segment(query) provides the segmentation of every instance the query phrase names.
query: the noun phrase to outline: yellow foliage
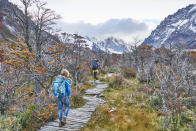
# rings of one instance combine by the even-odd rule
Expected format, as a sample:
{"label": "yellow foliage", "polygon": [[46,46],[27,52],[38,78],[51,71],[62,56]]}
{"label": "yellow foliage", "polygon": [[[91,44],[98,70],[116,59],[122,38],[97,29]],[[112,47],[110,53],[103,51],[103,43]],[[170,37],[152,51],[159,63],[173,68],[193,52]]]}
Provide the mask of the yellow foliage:
{"label": "yellow foliage", "polygon": [[55,54],[57,55],[61,55],[63,53],[60,52],[58,53]]}

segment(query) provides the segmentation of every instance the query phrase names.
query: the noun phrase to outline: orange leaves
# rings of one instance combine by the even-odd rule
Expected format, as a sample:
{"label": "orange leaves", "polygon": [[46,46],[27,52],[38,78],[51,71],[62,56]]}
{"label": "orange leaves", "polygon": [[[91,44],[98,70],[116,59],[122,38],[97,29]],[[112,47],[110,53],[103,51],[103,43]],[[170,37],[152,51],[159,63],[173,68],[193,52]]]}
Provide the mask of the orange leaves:
{"label": "orange leaves", "polygon": [[28,51],[24,50],[26,51],[10,51],[9,54],[11,55],[15,55],[15,56],[23,58],[32,57],[36,55],[36,53],[32,53]]}
{"label": "orange leaves", "polygon": [[28,49],[27,50],[27,45],[21,41],[19,40],[17,40],[18,45],[24,50],[27,51]]}
{"label": "orange leaves", "polygon": [[39,74],[43,74],[47,72],[49,70],[47,68],[39,67],[41,66],[38,66],[34,67],[34,70]]}
{"label": "orange leaves", "polygon": [[52,47],[48,48],[48,50],[49,52],[53,54],[60,55],[62,55],[62,52],[68,48],[68,47],[62,44],[57,44],[53,46],[55,47],[51,48]]}
{"label": "orange leaves", "polygon": [[61,55],[63,53],[60,52],[58,53],[55,54],[57,55]]}
{"label": "orange leaves", "polygon": [[125,68],[122,70],[125,77],[135,77],[136,75],[136,73],[134,69],[132,68]]}
{"label": "orange leaves", "polygon": [[12,46],[9,47],[11,47],[11,51],[7,51],[6,56],[6,60],[5,60],[6,62],[5,63],[12,66],[13,67],[19,70],[31,69],[32,68],[32,64],[35,60],[36,53],[32,53],[28,51],[26,44],[22,42],[19,40],[17,40],[17,43],[8,43]]}
{"label": "orange leaves", "polygon": [[49,54],[53,54],[51,56],[50,62],[49,60],[48,65],[50,66],[49,68],[53,70],[58,70],[64,67],[63,66],[63,65],[66,60],[66,58],[61,56],[63,55],[63,53],[68,47],[60,43],[56,44],[52,47],[48,48]]}
{"label": "orange leaves", "polygon": [[57,111],[56,107],[58,106],[55,104],[48,104],[47,107],[43,108],[43,110],[38,112],[37,113],[37,119],[41,120],[43,123],[43,121],[46,122],[50,120],[48,119],[55,119],[57,114],[58,114]]}
{"label": "orange leaves", "polygon": [[23,65],[23,61],[20,59],[11,59],[7,61],[7,64],[11,65],[15,67],[21,67]]}
{"label": "orange leaves", "polygon": [[193,60],[196,60],[196,52],[194,51],[190,51],[190,55]]}
{"label": "orange leaves", "polygon": [[56,64],[56,62],[48,62],[49,66],[50,65]]}

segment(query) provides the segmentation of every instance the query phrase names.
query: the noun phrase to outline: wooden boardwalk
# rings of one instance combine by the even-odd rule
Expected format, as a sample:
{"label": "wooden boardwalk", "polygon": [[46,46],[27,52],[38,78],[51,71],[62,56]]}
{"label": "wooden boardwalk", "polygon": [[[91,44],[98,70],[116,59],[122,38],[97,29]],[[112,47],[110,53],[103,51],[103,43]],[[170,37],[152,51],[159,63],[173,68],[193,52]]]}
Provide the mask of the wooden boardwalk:
{"label": "wooden boardwalk", "polygon": [[107,88],[107,85],[99,81],[96,81],[96,87],[92,89],[89,89],[84,93],[89,96],[83,96],[83,98],[87,100],[87,102],[83,107],[74,109],[70,109],[67,119],[67,123],[65,126],[61,127],[57,126],[59,125],[59,121],[58,119],[53,122],[49,122],[48,125],[41,127],[42,128],[38,131],[76,131],[78,130],[86,124],[90,119],[93,112],[95,111],[96,107],[100,105],[105,103],[105,101],[100,98],[99,99],[99,95]]}

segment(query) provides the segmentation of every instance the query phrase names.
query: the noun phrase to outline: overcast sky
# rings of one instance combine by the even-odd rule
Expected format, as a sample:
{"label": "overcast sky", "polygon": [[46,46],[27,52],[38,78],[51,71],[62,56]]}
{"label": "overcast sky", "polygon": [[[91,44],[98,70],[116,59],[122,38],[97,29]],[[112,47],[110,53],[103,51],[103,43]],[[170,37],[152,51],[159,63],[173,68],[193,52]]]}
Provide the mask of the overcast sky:
{"label": "overcast sky", "polygon": [[[143,39],[149,35],[153,29],[155,29],[157,24],[159,24],[163,19],[169,15],[175,13],[179,9],[185,7],[190,4],[196,4],[196,0],[44,0],[48,2],[48,7],[54,10],[63,17],[59,23],[59,27],[64,31],[71,33],[79,33],[85,36],[85,35],[94,36],[100,38],[108,37],[109,36],[113,36],[121,38],[126,41],[130,41],[132,37],[138,36],[141,39]],[[18,4],[20,0],[9,0]]]}

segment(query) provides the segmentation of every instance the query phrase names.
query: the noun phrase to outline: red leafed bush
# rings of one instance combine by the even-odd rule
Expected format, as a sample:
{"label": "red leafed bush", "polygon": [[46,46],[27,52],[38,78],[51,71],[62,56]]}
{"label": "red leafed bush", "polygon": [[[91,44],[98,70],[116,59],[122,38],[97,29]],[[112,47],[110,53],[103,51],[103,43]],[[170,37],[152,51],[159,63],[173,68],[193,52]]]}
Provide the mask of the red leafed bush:
{"label": "red leafed bush", "polygon": [[123,75],[128,78],[131,77],[136,77],[136,73],[134,69],[132,68],[126,68],[124,69],[123,70]]}

